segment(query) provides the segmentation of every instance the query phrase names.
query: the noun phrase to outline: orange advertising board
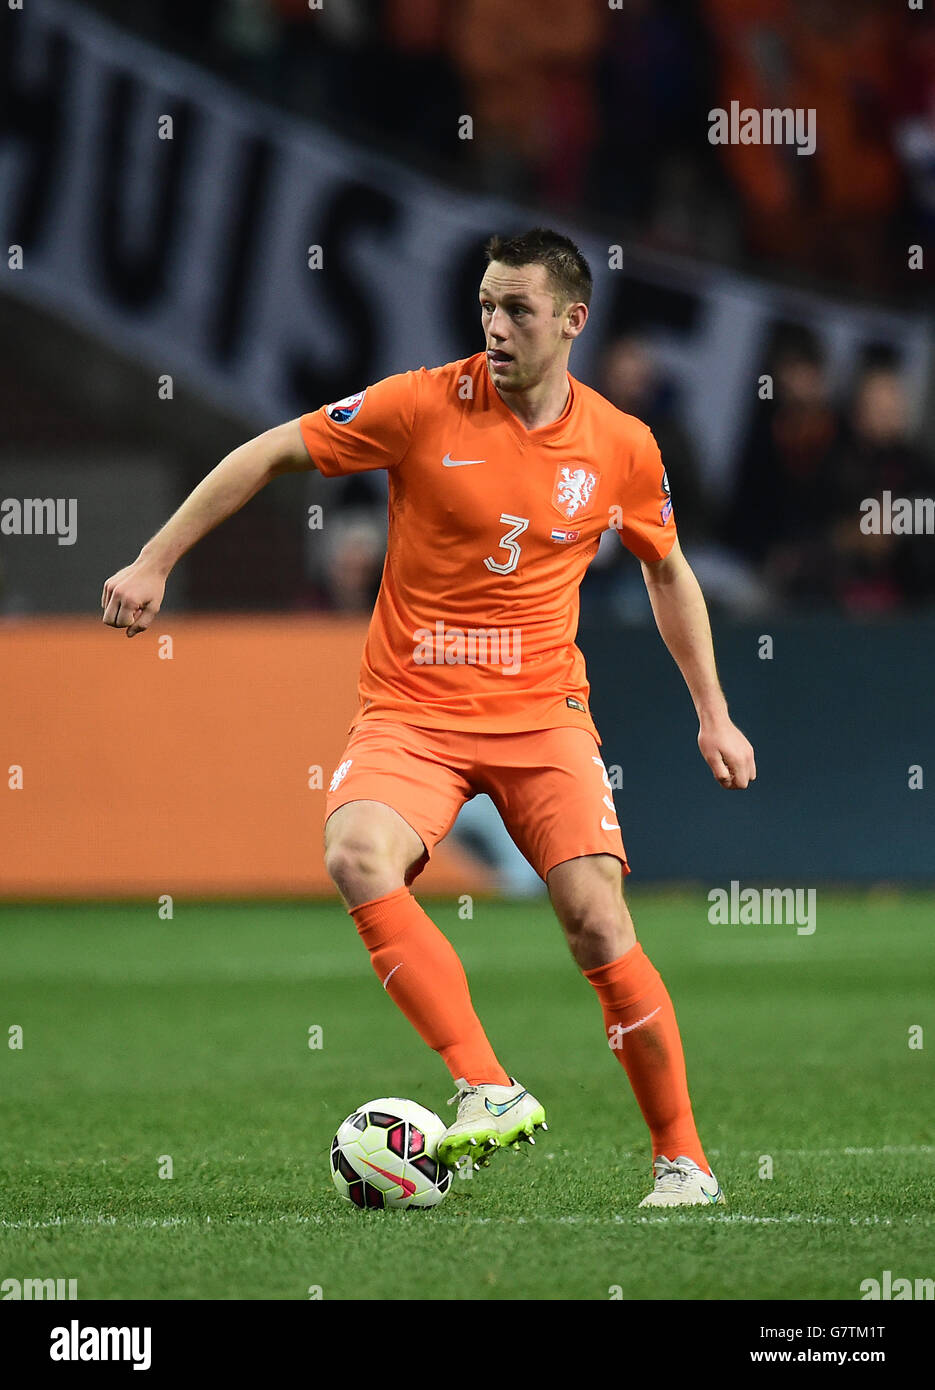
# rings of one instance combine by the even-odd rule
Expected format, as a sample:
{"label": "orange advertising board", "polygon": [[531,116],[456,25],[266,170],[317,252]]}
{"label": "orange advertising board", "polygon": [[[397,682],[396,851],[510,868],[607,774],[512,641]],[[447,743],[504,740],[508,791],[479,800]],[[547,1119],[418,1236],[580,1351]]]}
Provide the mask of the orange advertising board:
{"label": "orange advertising board", "polygon": [[[326,790],[356,710],[356,680],[367,621],[336,616],[159,617],[148,633],[130,639],[90,618],[0,621],[0,898],[138,898],[165,894],[210,897],[335,895],[324,869],[322,839]],[[477,892],[490,887],[488,874],[475,859],[447,840],[414,885],[419,894]]]}

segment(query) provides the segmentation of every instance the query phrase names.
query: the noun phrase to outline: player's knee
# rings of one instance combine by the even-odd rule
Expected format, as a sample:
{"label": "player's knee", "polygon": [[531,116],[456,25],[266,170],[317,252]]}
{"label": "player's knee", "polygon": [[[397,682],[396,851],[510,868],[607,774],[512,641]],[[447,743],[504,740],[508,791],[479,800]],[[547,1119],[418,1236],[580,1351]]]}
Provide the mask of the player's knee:
{"label": "player's knee", "polygon": [[341,837],[327,845],[325,852],[325,865],[330,878],[341,891],[374,876],[380,867],[381,857],[372,842],[355,837]]}
{"label": "player's knee", "polygon": [[619,928],[619,919],[610,914],[603,914],[599,911],[584,906],[579,910],[573,910],[564,914],[562,922],[566,934],[570,941],[576,940],[585,941],[597,941],[614,935]]}
{"label": "player's knee", "polygon": [[340,892],[348,900],[366,901],[402,885],[403,875],[394,862],[394,856],[388,846],[382,844],[374,837],[353,834],[336,838],[325,847],[325,869]]}
{"label": "player's knee", "polygon": [[566,906],[561,920],[569,946],[575,959],[587,969],[594,963],[603,963],[619,957],[635,943],[636,935],[632,920],[624,903],[602,906],[591,902],[583,901]]}

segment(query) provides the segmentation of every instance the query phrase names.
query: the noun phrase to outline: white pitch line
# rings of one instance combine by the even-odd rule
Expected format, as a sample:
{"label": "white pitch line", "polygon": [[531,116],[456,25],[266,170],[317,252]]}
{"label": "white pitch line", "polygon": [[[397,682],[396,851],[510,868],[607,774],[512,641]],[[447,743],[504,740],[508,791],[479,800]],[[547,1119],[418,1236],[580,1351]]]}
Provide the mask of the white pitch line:
{"label": "white pitch line", "polygon": [[[935,1224],[935,1220],[911,1216],[895,1218],[876,1216],[843,1218],[839,1217],[811,1216],[798,1213],[785,1214],[781,1216],[766,1216],[729,1212],[715,1212],[705,1207],[705,1220],[722,1224],[753,1224],[776,1225],[796,1224],[819,1225],[836,1225],[853,1227],[868,1226],[918,1225],[926,1228]],[[697,1220],[697,1212],[693,1213],[671,1211],[665,1215],[647,1216],[618,1214],[606,1217],[576,1216],[548,1217],[517,1217],[508,1224],[593,1225],[670,1224],[674,1221]],[[476,1217],[460,1219],[454,1216],[438,1216],[435,1220],[451,1224],[491,1224],[504,1223],[506,1219],[501,1217],[480,1218]]]}
{"label": "white pitch line", "polygon": [[[71,1226],[135,1230],[172,1228],[184,1226],[247,1227],[289,1224],[294,1225],[323,1224],[323,1217],[316,1215],[266,1217],[233,1217],[216,1220],[210,1217],[139,1218],[135,1220],[122,1220],[112,1217],[64,1217],[43,1221],[0,1221],[0,1229],[38,1230]],[[425,1214],[434,1224],[471,1225],[595,1225],[670,1224],[674,1222],[697,1219],[697,1213],[670,1211],[664,1215],[648,1216],[617,1214],[606,1216],[537,1216],[510,1218]],[[810,1216],[800,1213],[769,1216],[730,1212],[715,1212],[705,1208],[705,1221],[721,1224],[844,1226],[848,1227],[901,1226],[932,1227],[935,1219],[913,1216],[894,1217],[874,1215],[861,1217]]]}
{"label": "white pitch line", "polygon": [[[876,1147],[860,1146],[820,1149],[796,1149],[776,1148],[764,1145],[763,1149],[733,1150],[708,1148],[704,1151],[709,1157],[729,1160],[744,1159],[758,1159],[764,1156],[777,1156],[809,1159],[821,1157],[865,1157],[920,1156],[935,1155],[935,1145],[896,1146],[890,1145]],[[645,1152],[630,1150],[620,1150],[617,1156],[624,1159],[646,1160]],[[547,1153],[542,1156],[549,1161],[559,1157],[575,1157],[575,1151],[561,1150],[556,1153]]]}
{"label": "white pitch line", "polygon": [[819,1157],[862,1156],[915,1156],[923,1154],[935,1154],[935,1146],[931,1145],[899,1146],[886,1145],[878,1147],[852,1146],[829,1149],[789,1149],[764,1147],[762,1151],[748,1150],[743,1151],[710,1149],[705,1151],[713,1157],[739,1158],[757,1158],[764,1154],[806,1158]]}

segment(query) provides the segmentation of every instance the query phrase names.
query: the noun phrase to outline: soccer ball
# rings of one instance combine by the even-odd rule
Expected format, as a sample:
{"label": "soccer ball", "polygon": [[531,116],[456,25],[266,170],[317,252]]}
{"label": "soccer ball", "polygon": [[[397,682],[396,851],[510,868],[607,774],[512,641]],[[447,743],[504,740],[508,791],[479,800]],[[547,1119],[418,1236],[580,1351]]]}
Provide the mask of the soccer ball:
{"label": "soccer ball", "polygon": [[439,1116],[414,1101],[393,1097],[376,1099],[360,1107],[341,1124],[332,1143],[330,1158],[332,1179],[339,1194],[361,1208],[424,1208],[434,1206],[442,1200],[451,1186],[452,1171],[436,1158],[437,1146],[447,1128]]}

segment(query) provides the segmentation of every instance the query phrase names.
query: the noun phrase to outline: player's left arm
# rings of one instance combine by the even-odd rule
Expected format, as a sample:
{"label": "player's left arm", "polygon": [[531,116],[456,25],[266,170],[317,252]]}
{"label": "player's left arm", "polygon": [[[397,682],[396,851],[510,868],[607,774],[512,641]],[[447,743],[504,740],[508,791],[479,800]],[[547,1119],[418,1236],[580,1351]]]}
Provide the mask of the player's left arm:
{"label": "player's left arm", "polygon": [[658,630],[688,686],[699,720],[698,747],[720,785],[730,789],[744,789],[756,776],[754,750],[745,736],[732,722],[717,673],[709,618],[701,588],[676,539],[670,551],[664,558],[651,562],[641,561],[643,574]]}

